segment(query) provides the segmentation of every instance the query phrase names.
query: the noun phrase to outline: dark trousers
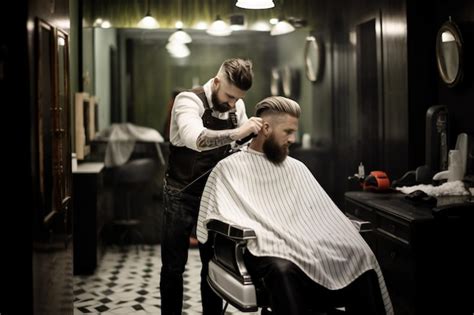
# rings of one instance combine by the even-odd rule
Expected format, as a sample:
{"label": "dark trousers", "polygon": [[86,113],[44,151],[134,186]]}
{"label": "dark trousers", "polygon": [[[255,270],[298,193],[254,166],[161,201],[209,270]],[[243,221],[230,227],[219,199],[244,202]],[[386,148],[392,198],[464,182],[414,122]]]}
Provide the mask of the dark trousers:
{"label": "dark trousers", "polygon": [[[195,196],[180,192],[165,185],[164,192],[164,210],[162,220],[161,255],[162,265],[160,277],[161,308],[163,315],[181,315],[183,302],[183,275],[188,258],[189,242],[189,238],[194,227],[196,225],[200,202],[200,198]],[[201,295],[203,307],[203,315],[209,315],[220,314],[222,309],[222,301],[212,290],[207,283],[208,263],[213,254],[206,244],[204,247],[201,243],[199,247],[202,264],[201,275]]]}
{"label": "dark trousers", "polygon": [[341,306],[346,308],[346,314],[357,315],[372,315],[385,314],[384,306],[379,287],[376,273],[372,270],[364,273],[345,288],[338,290],[330,290],[314,282],[298,267],[293,263],[284,259],[273,257],[256,257],[247,252],[244,256],[245,263],[253,280],[257,279],[267,292],[272,313],[276,315],[305,315],[328,310]]}

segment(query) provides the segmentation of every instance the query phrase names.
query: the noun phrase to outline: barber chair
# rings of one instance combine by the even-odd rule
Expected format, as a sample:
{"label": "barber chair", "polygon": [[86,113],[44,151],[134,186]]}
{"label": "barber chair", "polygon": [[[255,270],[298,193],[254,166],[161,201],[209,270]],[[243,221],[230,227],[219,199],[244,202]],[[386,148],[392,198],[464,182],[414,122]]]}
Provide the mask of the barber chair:
{"label": "barber chair", "polygon": [[[269,307],[269,299],[259,279],[252,279],[245,266],[243,257],[246,250],[248,241],[256,238],[255,232],[251,229],[213,219],[208,222],[206,226],[208,230],[208,241],[212,242],[214,253],[213,257],[209,263],[209,268],[207,280],[214,292],[226,302],[222,312],[224,314],[229,303],[242,312],[255,312],[261,309],[261,314],[271,314]],[[310,311],[313,314],[343,314],[343,305],[315,305],[315,309]],[[361,233],[370,232],[371,228],[370,222],[351,220]]]}
{"label": "barber chair", "polygon": [[113,226],[119,231],[118,244],[122,249],[125,245],[135,243],[137,254],[139,249],[138,244],[144,243],[144,238],[141,231],[143,227],[140,218],[141,213],[140,200],[141,202],[140,194],[146,186],[150,184],[155,174],[156,164],[154,160],[150,158],[132,159],[117,168],[115,180],[116,197],[124,198],[123,202],[120,202],[120,207],[115,206],[115,215],[116,219],[113,222]]}

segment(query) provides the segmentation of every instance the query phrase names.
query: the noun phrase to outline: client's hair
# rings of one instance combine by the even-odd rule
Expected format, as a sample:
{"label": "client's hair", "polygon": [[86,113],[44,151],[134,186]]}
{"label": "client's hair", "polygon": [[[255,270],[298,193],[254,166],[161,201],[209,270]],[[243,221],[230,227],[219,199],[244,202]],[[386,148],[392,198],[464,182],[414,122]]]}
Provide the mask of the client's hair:
{"label": "client's hair", "polygon": [[255,111],[255,116],[261,117],[263,113],[278,114],[285,113],[290,115],[296,118],[300,118],[301,109],[298,103],[291,99],[280,96],[272,96],[264,99],[256,104]]}
{"label": "client's hair", "polygon": [[217,76],[221,79],[226,79],[230,83],[235,86],[244,91],[251,89],[253,78],[253,63],[249,60],[245,60],[237,58],[233,59],[228,59],[223,62],[218,72]]}

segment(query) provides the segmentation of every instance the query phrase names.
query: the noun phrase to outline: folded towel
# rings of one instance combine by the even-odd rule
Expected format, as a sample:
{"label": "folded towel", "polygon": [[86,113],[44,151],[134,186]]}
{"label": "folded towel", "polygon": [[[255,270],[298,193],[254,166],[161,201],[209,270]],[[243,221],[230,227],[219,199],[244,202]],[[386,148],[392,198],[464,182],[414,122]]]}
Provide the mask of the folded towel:
{"label": "folded towel", "polygon": [[422,184],[413,186],[409,186],[397,187],[396,189],[403,193],[408,194],[416,190],[422,190],[427,194],[431,196],[456,196],[469,195],[473,193],[474,189],[470,189],[471,193],[466,189],[462,181],[458,180],[459,181],[455,181],[447,182],[439,186],[428,185]]}

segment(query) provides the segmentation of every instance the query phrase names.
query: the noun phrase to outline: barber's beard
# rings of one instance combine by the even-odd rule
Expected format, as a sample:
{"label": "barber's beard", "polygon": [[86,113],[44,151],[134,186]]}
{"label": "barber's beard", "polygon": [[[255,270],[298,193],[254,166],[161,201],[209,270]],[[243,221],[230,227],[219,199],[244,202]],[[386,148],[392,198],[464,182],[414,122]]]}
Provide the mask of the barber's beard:
{"label": "barber's beard", "polygon": [[276,164],[279,164],[283,162],[286,158],[288,154],[288,145],[282,146],[279,145],[275,140],[274,136],[272,134],[263,144],[263,151],[267,158],[272,162]]}
{"label": "barber's beard", "polygon": [[213,108],[222,113],[227,112],[231,109],[231,107],[227,102],[223,103],[220,103],[217,96],[218,88],[215,92],[213,91],[211,95],[211,99],[213,104]]}

